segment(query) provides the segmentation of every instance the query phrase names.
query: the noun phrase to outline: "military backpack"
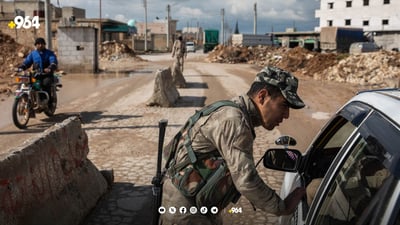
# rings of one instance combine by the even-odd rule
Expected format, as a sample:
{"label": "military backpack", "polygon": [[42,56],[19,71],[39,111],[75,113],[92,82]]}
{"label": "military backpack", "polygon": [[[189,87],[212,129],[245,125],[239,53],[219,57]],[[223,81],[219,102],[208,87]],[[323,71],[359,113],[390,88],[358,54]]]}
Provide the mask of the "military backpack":
{"label": "military backpack", "polygon": [[[206,206],[207,207],[217,206],[221,210],[227,206],[231,202],[236,203],[240,196],[234,185],[225,161],[217,151],[205,154],[198,154],[193,151],[191,139],[191,129],[200,117],[208,115],[223,106],[228,106],[240,108],[236,103],[226,100],[222,100],[214,103],[198,111],[192,115],[181,129],[164,149],[164,159],[166,160],[165,167],[167,176],[171,179],[174,186],[185,196],[193,199],[198,207]],[[175,158],[176,150],[181,148],[186,149],[188,157],[182,162],[176,163]]]}

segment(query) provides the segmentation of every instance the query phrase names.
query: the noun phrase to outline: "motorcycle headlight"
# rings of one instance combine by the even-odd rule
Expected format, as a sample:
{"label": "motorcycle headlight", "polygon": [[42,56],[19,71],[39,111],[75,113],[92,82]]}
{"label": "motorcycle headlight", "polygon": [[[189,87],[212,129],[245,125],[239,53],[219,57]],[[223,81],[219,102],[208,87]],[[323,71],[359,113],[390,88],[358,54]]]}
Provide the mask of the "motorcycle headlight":
{"label": "motorcycle headlight", "polygon": [[18,76],[20,77],[15,77],[15,81],[18,83],[28,83],[29,81],[29,77],[24,77]]}

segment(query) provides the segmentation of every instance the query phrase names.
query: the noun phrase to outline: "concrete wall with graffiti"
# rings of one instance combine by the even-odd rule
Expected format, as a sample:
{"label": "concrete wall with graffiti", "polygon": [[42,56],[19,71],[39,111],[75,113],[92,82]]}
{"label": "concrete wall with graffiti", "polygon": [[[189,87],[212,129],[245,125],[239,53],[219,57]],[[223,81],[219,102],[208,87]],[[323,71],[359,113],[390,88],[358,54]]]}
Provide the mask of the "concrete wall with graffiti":
{"label": "concrete wall with graffiti", "polygon": [[98,200],[107,190],[107,182],[100,172],[87,157],[89,151],[87,135],[81,126],[81,120],[77,117],[70,117],[63,122],[50,128],[36,138],[27,141],[10,155],[0,162],[0,224],[14,225],[25,224],[39,224],[78,225],[96,204]]}

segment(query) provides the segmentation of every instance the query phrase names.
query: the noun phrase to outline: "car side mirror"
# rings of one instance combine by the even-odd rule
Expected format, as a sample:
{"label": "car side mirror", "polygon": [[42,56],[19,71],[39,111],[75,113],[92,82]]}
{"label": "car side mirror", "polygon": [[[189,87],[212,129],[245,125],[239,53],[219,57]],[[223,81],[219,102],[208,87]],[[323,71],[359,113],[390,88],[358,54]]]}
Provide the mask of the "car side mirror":
{"label": "car side mirror", "polygon": [[302,158],[302,156],[301,152],[295,149],[268,149],[263,157],[263,161],[264,167],[271,169],[289,172],[297,172],[299,166]]}
{"label": "car side mirror", "polygon": [[297,142],[293,137],[286,135],[284,136],[282,136],[275,140],[275,144],[278,145],[284,145],[285,147],[290,146],[294,146],[298,143]]}

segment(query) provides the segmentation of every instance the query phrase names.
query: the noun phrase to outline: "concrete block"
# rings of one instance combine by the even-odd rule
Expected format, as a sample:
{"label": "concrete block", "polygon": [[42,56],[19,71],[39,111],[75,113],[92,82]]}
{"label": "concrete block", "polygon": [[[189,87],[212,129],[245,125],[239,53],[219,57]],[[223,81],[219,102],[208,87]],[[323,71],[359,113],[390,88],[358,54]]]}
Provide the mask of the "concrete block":
{"label": "concrete block", "polygon": [[152,97],[147,101],[146,105],[149,106],[153,106],[170,107],[174,106],[175,102],[177,101],[179,97],[179,93],[176,88],[175,84],[173,83],[173,79],[171,73],[171,68],[169,67],[165,69],[161,69],[156,72],[156,75],[154,89]]}
{"label": "concrete block", "polygon": [[176,61],[174,61],[172,69],[172,81],[175,86],[179,88],[185,88],[186,86],[186,81],[183,75],[180,67],[182,66]]}
{"label": "concrete block", "polygon": [[52,224],[65,225],[78,225],[96,204],[98,200],[107,190],[107,181],[100,172],[87,157],[89,151],[88,146],[88,138],[81,126],[81,120],[77,117],[70,117],[61,123],[53,126],[35,138],[27,141],[10,155],[0,162],[0,224],[14,225],[25,224],[29,225],[33,224],[48,225]]}

